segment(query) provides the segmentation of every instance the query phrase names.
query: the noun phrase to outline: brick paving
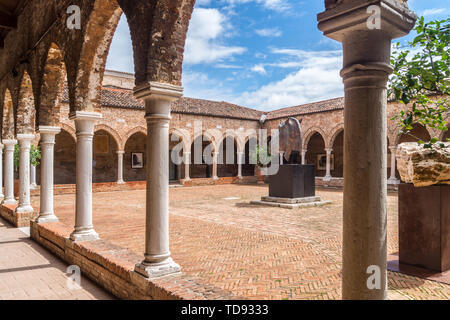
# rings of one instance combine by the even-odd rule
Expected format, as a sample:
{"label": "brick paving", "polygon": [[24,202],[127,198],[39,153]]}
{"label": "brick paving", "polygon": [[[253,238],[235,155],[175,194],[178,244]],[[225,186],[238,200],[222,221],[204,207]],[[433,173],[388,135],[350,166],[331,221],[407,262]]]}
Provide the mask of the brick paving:
{"label": "brick paving", "polygon": [[23,232],[19,229],[13,228],[4,220],[0,218],[0,300],[98,300],[105,300],[114,298],[108,294],[86,278],[82,277],[79,289],[71,289],[67,286],[68,274],[66,275],[67,265],[34,242]]}
{"label": "brick paving", "polygon": [[[287,209],[250,205],[249,201],[258,199],[269,191],[265,186],[222,185],[170,189],[171,207],[171,249],[173,258],[180,264],[185,274],[195,276],[220,288],[250,299],[339,299],[341,288],[340,272],[341,268],[342,191],[318,191],[324,200],[332,200],[333,204],[323,207],[291,210]],[[119,245],[129,248],[141,255],[144,248],[145,190],[108,192],[94,194],[94,225],[101,237]],[[389,271],[389,298],[394,299],[450,299],[450,286]],[[388,253],[398,252],[397,223],[397,196],[393,194],[388,196]],[[74,195],[56,195],[55,200],[56,211],[62,223],[72,226],[74,219]],[[33,203],[37,207],[39,199],[33,196]]]}

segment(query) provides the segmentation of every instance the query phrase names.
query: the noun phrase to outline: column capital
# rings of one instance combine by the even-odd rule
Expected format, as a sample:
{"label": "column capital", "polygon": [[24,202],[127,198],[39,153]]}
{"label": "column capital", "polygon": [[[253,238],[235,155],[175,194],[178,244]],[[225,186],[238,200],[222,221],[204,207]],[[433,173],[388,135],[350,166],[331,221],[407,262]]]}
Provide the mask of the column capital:
{"label": "column capital", "polygon": [[102,114],[97,112],[77,111],[70,113],[69,118],[71,120],[89,120],[94,121],[102,118]]}
{"label": "column capital", "polygon": [[[344,40],[345,34],[350,32],[365,31],[380,31],[387,34],[391,39],[398,38],[407,35],[414,26],[417,16],[410,10],[405,2],[397,0],[373,0],[369,1],[351,1],[328,8],[317,16],[318,24],[318,28],[328,37],[341,42]],[[372,25],[374,19],[380,18],[379,25]],[[379,13],[378,17],[374,16]]]}
{"label": "column capital", "polygon": [[133,91],[134,91],[134,96],[138,99],[161,99],[171,101],[175,100],[179,98],[183,95],[183,87],[164,83],[156,82],[149,82],[135,87]]}
{"label": "column capital", "polygon": [[118,154],[122,154],[122,155],[126,152],[124,150],[120,150],[115,152]]}
{"label": "column capital", "polygon": [[22,141],[29,141],[34,140],[35,136],[34,134],[17,134],[17,141],[21,142]]}
{"label": "column capital", "polygon": [[331,154],[333,150],[332,148],[325,148],[324,150],[328,153],[330,153]]}
{"label": "column capital", "polygon": [[396,151],[398,147],[399,146],[389,146],[389,150],[392,151]]}
{"label": "column capital", "polygon": [[39,126],[37,133],[42,134],[51,134],[55,135],[60,133],[61,132],[61,128],[60,127],[52,126]]}

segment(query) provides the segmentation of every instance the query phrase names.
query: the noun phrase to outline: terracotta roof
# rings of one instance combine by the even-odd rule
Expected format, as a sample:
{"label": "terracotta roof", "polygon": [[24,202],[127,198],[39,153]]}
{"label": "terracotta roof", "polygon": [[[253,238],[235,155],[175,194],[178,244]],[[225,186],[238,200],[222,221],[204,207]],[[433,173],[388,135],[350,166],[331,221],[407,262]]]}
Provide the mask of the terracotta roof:
{"label": "terracotta roof", "polygon": [[344,97],[339,97],[341,98],[336,98],[317,102],[290,107],[277,110],[268,113],[267,120],[270,120],[308,114],[322,112],[344,109]]}
{"label": "terracotta roof", "polygon": [[248,108],[225,102],[221,102],[199,99],[189,98],[183,97],[172,105],[172,112],[177,113],[193,114],[211,116],[242,119],[253,120],[259,121],[264,112]]}

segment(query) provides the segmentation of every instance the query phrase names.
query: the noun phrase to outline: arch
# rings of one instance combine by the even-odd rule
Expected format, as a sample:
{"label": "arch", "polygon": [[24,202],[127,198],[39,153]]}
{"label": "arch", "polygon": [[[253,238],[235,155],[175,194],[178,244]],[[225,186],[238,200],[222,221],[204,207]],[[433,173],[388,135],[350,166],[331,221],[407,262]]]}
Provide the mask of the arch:
{"label": "arch", "polygon": [[444,131],[442,132],[440,137],[440,141],[447,142],[447,139],[450,139],[450,125],[447,126],[448,130],[446,131]]}
{"label": "arch", "polygon": [[[210,164],[206,160],[204,156],[205,148],[211,145],[212,147],[211,152],[215,152],[216,148],[212,140],[211,141],[212,136],[201,135],[199,133],[192,141],[190,148],[191,155],[190,166],[190,174],[191,178],[210,178],[212,174],[212,160]],[[196,150],[196,145],[200,143],[202,147],[199,159],[196,159],[196,152],[198,155],[198,150]],[[208,132],[203,132],[206,134]]]}
{"label": "arch", "polygon": [[[217,173],[218,177],[232,177],[237,176],[238,172],[237,155],[238,150],[237,136],[228,132],[223,138],[219,145],[218,154]],[[232,147],[232,150],[229,148]]]}
{"label": "arch", "polygon": [[88,20],[80,55],[74,90],[69,90],[71,112],[78,111],[94,111],[97,106],[101,104],[101,89],[107,57],[113,36],[117,27],[122,11],[116,0],[96,0]]}
{"label": "arch", "polygon": [[413,128],[410,132],[410,134],[401,134],[396,137],[396,145],[398,145],[405,142],[417,142],[419,139],[425,141],[430,141],[431,137],[430,133],[429,132],[422,124],[418,123],[414,123],[412,126]]}
{"label": "arch", "polygon": [[334,144],[336,138],[340,133],[344,131],[344,124],[342,123],[333,128],[330,132],[331,132],[330,138],[328,142],[328,146],[332,147]]}
{"label": "arch", "polygon": [[59,47],[55,43],[51,43],[47,52],[47,56],[43,70],[42,85],[41,85],[39,105],[37,106],[36,121],[38,125],[57,126],[60,120],[60,108],[59,103],[61,98],[64,82],[66,75],[66,70],[63,55]]}
{"label": "arch", "polygon": [[[307,150],[306,155],[306,164],[316,164],[316,176],[325,176],[325,170],[318,165],[322,163],[325,155],[326,143],[324,138],[320,132],[314,131],[308,138],[308,143],[304,150]],[[320,155],[320,163],[318,160]]]}
{"label": "arch", "polygon": [[[147,152],[146,140],[147,138],[146,131],[140,130],[139,131],[139,127],[133,129],[131,134],[125,142],[124,149],[124,158],[123,177],[125,181],[146,181],[146,150]],[[137,163],[133,161],[133,154],[142,154],[142,163]]]}
{"label": "arch", "polygon": [[343,166],[344,168],[344,129],[336,131],[334,136],[331,141],[332,153],[333,167],[332,165],[331,175],[336,178],[342,178],[344,171]]}
{"label": "arch", "polygon": [[[146,128],[142,126],[138,126],[128,131],[125,136],[123,140],[124,142],[124,144],[126,144],[129,139],[136,133],[141,133],[147,136],[147,130]],[[125,145],[123,146],[125,147]]]}
{"label": "arch", "polygon": [[[219,135],[219,131],[214,132],[216,133],[211,133],[211,130],[206,130],[201,133],[197,134],[196,134],[192,140],[191,145],[191,147],[198,138],[202,137],[203,141],[202,139],[203,142],[207,142],[209,141],[212,146],[212,152],[216,152],[218,149],[216,139]],[[203,138],[203,137],[207,139],[205,141]],[[222,139],[220,136],[220,140]]]}
{"label": "arch", "polygon": [[[117,169],[118,157],[117,152],[120,148],[119,143],[111,133],[112,132],[102,128],[96,128],[94,135],[93,142],[93,173],[92,178],[94,183],[113,182],[117,181],[118,167]],[[105,128],[109,128],[106,125]]]}
{"label": "arch", "polygon": [[94,133],[98,131],[102,130],[108,133],[115,141],[115,142],[117,145],[118,150],[124,150],[124,147],[123,142],[120,136],[116,130],[107,125],[103,124],[99,124],[95,126],[95,128]]}
{"label": "arch", "polygon": [[65,131],[72,136],[75,142],[76,140],[76,132],[75,128],[74,128],[66,123],[61,123],[60,125],[61,129]]}
{"label": "arch", "polygon": [[303,147],[302,145],[303,150],[307,150],[307,147],[310,140],[312,136],[316,133],[317,133],[321,136],[324,141],[325,145],[325,148],[328,148],[327,143],[326,136],[327,136],[324,131],[320,128],[316,127],[312,127],[308,129],[303,137]]}
{"label": "arch", "polygon": [[20,86],[19,93],[18,106],[16,112],[16,134],[33,134],[35,130],[35,103],[33,90],[33,86],[31,78],[26,70],[24,70]]}
{"label": "arch", "polygon": [[9,139],[14,139],[15,132],[14,129],[14,106],[10,90],[7,88],[5,91],[4,98],[3,106],[2,133],[2,140]]}
{"label": "arch", "polygon": [[180,138],[183,144],[183,150],[186,150],[188,153],[192,142],[190,138],[190,135],[188,131],[184,129],[172,128],[171,128],[169,133],[169,137],[172,137],[170,136],[175,135]]}
{"label": "arch", "polygon": [[[257,137],[255,137],[249,136],[245,143],[244,148],[244,162],[242,165],[242,176],[254,176],[255,174],[255,169],[257,160],[256,157],[256,150],[252,150],[249,148],[257,146],[258,141]],[[254,141],[251,143],[252,139]]]}
{"label": "arch", "polygon": [[54,184],[74,184],[76,181],[76,159],[74,156],[76,153],[76,138],[73,129],[69,126],[63,123],[60,133],[56,135],[55,139],[54,160]]}

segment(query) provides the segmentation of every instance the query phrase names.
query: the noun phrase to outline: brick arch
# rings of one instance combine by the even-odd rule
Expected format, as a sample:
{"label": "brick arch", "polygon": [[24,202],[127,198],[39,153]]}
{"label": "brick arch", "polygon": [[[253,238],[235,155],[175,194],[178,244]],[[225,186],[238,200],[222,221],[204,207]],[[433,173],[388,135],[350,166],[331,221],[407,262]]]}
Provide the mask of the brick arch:
{"label": "brick arch", "polygon": [[76,111],[95,111],[96,107],[101,104],[101,89],[105,67],[110,46],[122,12],[116,0],[95,0],[94,6],[89,16],[85,31],[75,83],[75,89],[69,93],[73,102],[70,106],[71,112]]}
{"label": "brick arch", "polygon": [[61,129],[65,131],[70,134],[72,138],[76,141],[76,129],[71,126],[65,123],[61,123],[60,125]]}
{"label": "brick arch", "polygon": [[448,130],[446,131],[441,132],[441,134],[439,138],[440,141],[447,142],[443,140],[445,140],[444,137],[449,136],[450,139],[450,124],[447,125]]}
{"label": "brick arch", "polygon": [[182,139],[183,145],[183,149],[187,151],[185,152],[190,152],[190,147],[192,143],[191,138],[190,140],[190,135],[188,131],[184,129],[178,129],[174,128],[170,130],[169,137],[174,134],[175,135]]}
{"label": "brick arch", "polygon": [[11,92],[7,87],[4,94],[2,116],[3,116],[2,123],[2,140],[5,139],[14,139],[14,106],[11,94]]}
{"label": "brick arch", "polygon": [[117,131],[110,127],[104,124],[99,124],[95,126],[95,132],[102,130],[106,132],[111,136],[112,136],[116,143],[118,150],[124,150],[124,146],[125,147],[121,138]]}
{"label": "brick arch", "polygon": [[42,81],[39,104],[37,107],[37,111],[36,116],[38,125],[58,126],[60,119],[60,110],[59,103],[61,99],[62,92],[66,70],[63,55],[58,45],[51,43],[47,51],[47,55],[44,67],[42,71]]}
{"label": "brick arch", "polygon": [[18,100],[18,104],[15,117],[16,119],[16,133],[19,134],[27,133],[32,134],[35,130],[35,101],[34,97],[33,84],[28,72],[24,70],[19,90]]}
{"label": "brick arch", "polygon": [[127,132],[127,133],[124,137],[123,141],[124,143],[123,147],[125,148],[125,146],[129,139],[136,133],[143,133],[146,137],[147,135],[147,130],[146,128],[142,126],[137,126],[139,127],[136,127]]}
{"label": "brick arch", "polygon": [[[414,129],[412,130],[424,130],[424,132],[427,136],[424,141],[428,140],[427,139],[432,137],[432,133],[425,128],[422,124],[418,123],[414,123],[413,126]],[[395,145],[397,145],[401,143],[402,142],[401,139],[406,135],[404,134],[400,134],[402,135],[397,135],[395,142]],[[408,138],[408,140],[414,140],[414,138],[410,137],[412,138]],[[415,135],[415,133],[411,133],[414,135]],[[419,138],[421,138],[420,136]]]}
{"label": "brick arch", "polygon": [[333,128],[330,132],[330,138],[328,142],[328,146],[331,148],[333,147],[336,137],[342,132],[344,131],[344,124],[342,123]]}
{"label": "brick arch", "polygon": [[[203,136],[207,138],[209,142],[213,145],[213,152],[217,152],[215,151],[218,150],[217,142],[215,136],[216,135],[210,134],[210,131],[206,130],[201,133],[202,134],[196,134],[198,135],[194,136],[191,142],[191,146],[192,148],[192,144],[196,141],[196,139]],[[222,139],[223,138],[218,139],[221,141]]]}
{"label": "brick arch", "polygon": [[236,134],[235,130],[227,129],[224,133],[220,143],[221,143],[228,137],[233,137],[236,142],[237,146],[237,152],[242,152],[244,147],[245,147],[245,144],[243,145],[242,137],[237,133]]}
{"label": "brick arch", "polygon": [[307,147],[310,140],[312,136],[316,133],[318,133],[322,138],[325,144],[325,148],[328,148],[327,141],[328,143],[329,139],[327,139],[327,135],[325,133],[321,128],[317,127],[312,127],[308,129],[303,137],[303,150],[307,150]]}

